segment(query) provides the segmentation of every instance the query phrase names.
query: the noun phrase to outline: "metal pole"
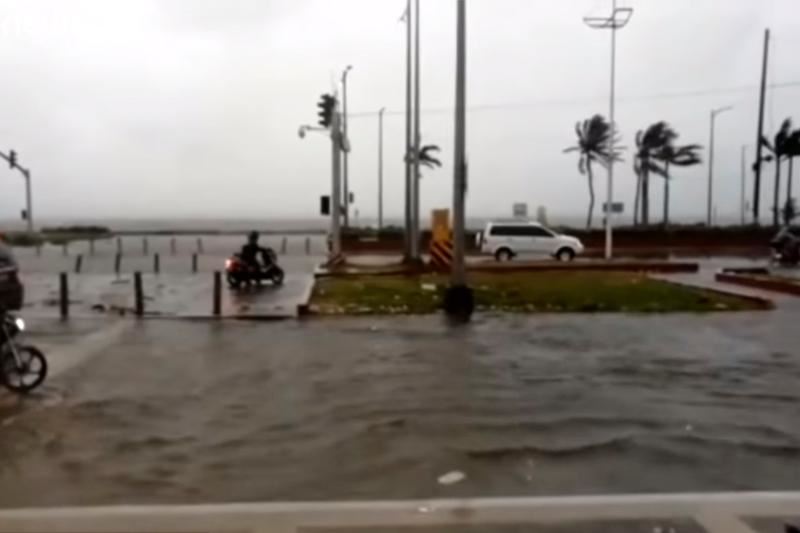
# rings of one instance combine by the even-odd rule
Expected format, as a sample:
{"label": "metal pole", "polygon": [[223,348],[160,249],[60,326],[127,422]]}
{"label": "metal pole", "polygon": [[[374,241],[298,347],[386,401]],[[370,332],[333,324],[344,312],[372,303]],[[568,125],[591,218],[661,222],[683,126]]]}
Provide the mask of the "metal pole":
{"label": "metal pole", "polygon": [[466,285],[466,277],[464,261],[466,169],[466,126],[465,122],[466,76],[466,9],[465,0],[458,0],[457,11],[456,99],[455,110],[454,174],[453,227],[454,249],[451,277],[451,284],[456,287],[462,287]]}
{"label": "metal pole", "polygon": [[407,39],[406,62],[406,142],[404,158],[405,163],[405,259],[408,260],[412,258],[412,251],[411,244],[413,240],[412,209],[412,164],[411,160],[412,152],[413,135],[412,108],[412,40],[411,17],[411,0],[407,0],[406,15],[406,34]]}
{"label": "metal pole", "polygon": [[414,75],[414,146],[413,173],[412,177],[413,183],[412,191],[413,203],[413,209],[412,216],[413,222],[412,251],[411,256],[414,261],[420,261],[420,196],[419,192],[420,176],[420,164],[419,160],[421,136],[420,135],[420,107],[421,103],[420,98],[420,4],[419,0],[415,0],[415,9],[414,13],[415,23],[414,34],[415,32]]}
{"label": "metal pole", "polygon": [[745,200],[746,192],[746,145],[741,146],[741,166],[740,170],[741,174],[740,193],[740,223],[743,227],[745,224],[746,198]]}
{"label": "metal pole", "polygon": [[611,61],[610,106],[609,117],[610,115],[611,134],[609,137],[609,150],[610,158],[608,168],[607,197],[606,215],[605,256],[606,260],[612,259],[613,255],[613,210],[612,206],[613,202],[613,193],[615,134],[615,86],[616,64],[616,0],[612,0],[611,44]]}
{"label": "metal pole", "polygon": [[342,139],[340,127],[341,118],[338,109],[334,108],[330,135],[332,143],[332,186],[331,231],[332,241],[331,254],[332,258],[338,257],[341,253],[340,215],[342,211],[341,202],[341,148],[340,144]]}
{"label": "metal pole", "polygon": [[[349,184],[349,170],[348,166],[349,160],[349,154],[345,150],[343,157],[343,178],[344,200],[344,227],[349,227],[349,207],[350,203]],[[342,122],[343,138],[348,138],[347,94],[347,76],[352,67],[348,65],[345,69],[342,75]]]}
{"label": "metal pole", "polygon": [[24,175],[26,184],[26,204],[27,226],[27,233],[32,234],[34,230],[34,222],[33,215],[32,200],[31,179],[29,170],[23,170]]}
{"label": "metal pole", "polygon": [[712,223],[712,208],[713,186],[713,174],[714,152],[714,129],[716,113],[716,110],[712,110],[710,114],[710,128],[709,151],[709,165],[708,172],[707,195],[707,219],[706,223],[707,227],[711,227]]}
{"label": "metal pole", "polygon": [[758,225],[759,221],[760,192],[761,176],[762,154],[762,145],[764,114],[766,90],[766,81],[768,65],[768,58],[770,31],[766,28],[764,38],[762,68],[760,89],[759,106],[756,146],[756,163],[753,200],[753,223]]}
{"label": "metal pole", "polygon": [[379,114],[379,124],[378,147],[378,231],[382,230],[383,226],[383,131],[385,107],[380,109]]}

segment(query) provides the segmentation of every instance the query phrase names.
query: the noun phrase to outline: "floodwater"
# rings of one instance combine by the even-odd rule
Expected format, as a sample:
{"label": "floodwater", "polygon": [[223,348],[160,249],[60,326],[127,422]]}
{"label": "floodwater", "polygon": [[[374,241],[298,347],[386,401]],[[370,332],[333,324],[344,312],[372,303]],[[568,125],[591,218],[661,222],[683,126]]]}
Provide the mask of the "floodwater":
{"label": "floodwater", "polygon": [[[449,326],[442,317],[340,319],[273,323],[142,322],[124,332],[118,347],[59,377],[0,423],[0,505],[6,507],[47,505],[357,499],[691,491],[800,489],[800,363],[794,315],[775,312],[710,315],[480,317],[470,326]],[[437,483],[437,478],[455,470],[466,477],[450,486]]]}

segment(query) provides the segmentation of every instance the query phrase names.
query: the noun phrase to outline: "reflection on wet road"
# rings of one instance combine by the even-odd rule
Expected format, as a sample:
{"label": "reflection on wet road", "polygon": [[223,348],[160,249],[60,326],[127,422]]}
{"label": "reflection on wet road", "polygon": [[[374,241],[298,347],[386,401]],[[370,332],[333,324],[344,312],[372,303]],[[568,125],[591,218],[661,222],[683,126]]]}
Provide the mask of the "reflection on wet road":
{"label": "reflection on wet road", "polygon": [[[745,313],[707,316],[594,316],[482,317],[469,327],[448,327],[440,317],[326,320],[285,323],[144,322],[123,330],[118,346],[61,376],[0,425],[0,506],[423,497],[685,491],[800,488],[800,362],[792,314]],[[449,487],[437,483],[437,477],[457,469],[467,478]]]}

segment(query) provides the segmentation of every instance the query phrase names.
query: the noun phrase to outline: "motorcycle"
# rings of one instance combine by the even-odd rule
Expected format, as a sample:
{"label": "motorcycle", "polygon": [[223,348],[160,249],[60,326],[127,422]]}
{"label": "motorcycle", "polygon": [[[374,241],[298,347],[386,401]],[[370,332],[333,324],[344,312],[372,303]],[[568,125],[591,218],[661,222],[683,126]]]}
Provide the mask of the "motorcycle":
{"label": "motorcycle", "polygon": [[226,260],[225,265],[226,280],[232,289],[237,289],[244,285],[250,285],[254,283],[259,286],[263,280],[270,281],[277,286],[282,285],[284,278],[284,271],[277,263],[277,257],[275,253],[272,249],[267,249],[267,256],[268,260],[265,265],[256,268],[243,261],[240,254],[235,254]]}
{"label": "motorcycle", "polygon": [[800,262],[800,237],[796,236],[788,227],[780,230],[778,234],[771,240],[770,245],[772,253],[772,261],[783,266],[797,266]]}
{"label": "motorcycle", "polygon": [[17,342],[17,336],[25,330],[25,320],[0,311],[0,383],[11,391],[22,394],[28,393],[41,385],[47,376],[48,366],[46,358],[40,350],[30,345],[22,345]]}

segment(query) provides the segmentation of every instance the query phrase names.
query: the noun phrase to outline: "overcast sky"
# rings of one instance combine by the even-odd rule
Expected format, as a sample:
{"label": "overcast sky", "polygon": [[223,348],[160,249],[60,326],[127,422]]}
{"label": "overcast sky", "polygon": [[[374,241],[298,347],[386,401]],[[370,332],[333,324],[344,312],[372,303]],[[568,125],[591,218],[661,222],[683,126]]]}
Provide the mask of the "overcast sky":
{"label": "overcast sky", "polygon": [[[402,213],[405,57],[404,0],[0,0],[0,150],[17,149],[21,163],[32,168],[38,217],[316,217],[319,196],[330,189],[330,144],[323,136],[297,137],[298,125],[315,122],[319,94],[330,91],[344,66],[352,64],[349,87],[352,189],[363,217],[376,213],[377,109],[386,105],[386,211],[389,216]],[[581,17],[608,13],[611,0],[468,0],[468,151],[470,167],[469,215],[508,215],[515,200],[546,206],[552,215],[581,215],[587,204],[586,180],[577,173],[575,156],[561,151],[574,142],[574,123],[595,113],[608,113],[610,33],[586,28]],[[796,0],[619,0],[636,10],[629,25],[618,33],[618,122],[625,145],[632,145],[635,131],[661,119],[671,122],[685,142],[708,143],[709,109],[734,104],[735,110],[718,117],[716,170],[719,215],[738,215],[740,146],[754,143],[763,29],[773,29],[769,82],[799,84],[769,92],[766,128],[776,129],[783,118],[792,114],[800,127],[800,65],[793,51],[800,49],[800,3]],[[443,169],[425,172],[422,187],[422,211],[451,203],[455,30],[455,0],[422,0],[422,107],[422,140],[442,146]],[[704,217],[706,166],[674,171],[673,213]],[[0,219],[16,217],[24,201],[23,181],[14,171],[0,169]],[[631,207],[634,181],[629,155],[618,171],[618,195]],[[657,182],[652,202],[660,207],[662,182]],[[764,185],[771,198],[772,168]],[[598,189],[602,188],[606,174],[597,171]]]}

